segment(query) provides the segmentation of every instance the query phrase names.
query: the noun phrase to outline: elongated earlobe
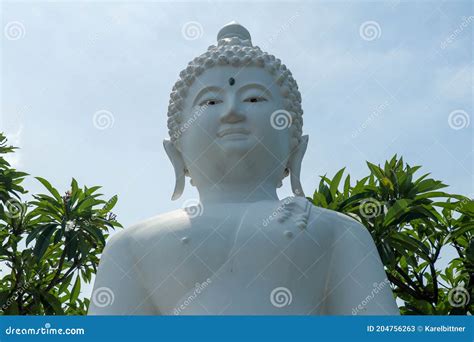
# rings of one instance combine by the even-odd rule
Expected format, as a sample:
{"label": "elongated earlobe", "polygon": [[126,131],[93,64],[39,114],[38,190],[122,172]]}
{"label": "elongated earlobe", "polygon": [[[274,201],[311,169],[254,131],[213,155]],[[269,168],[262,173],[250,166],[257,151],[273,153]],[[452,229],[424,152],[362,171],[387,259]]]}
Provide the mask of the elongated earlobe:
{"label": "elongated earlobe", "polygon": [[184,161],[180,152],[170,140],[164,140],[163,143],[164,148],[173,166],[175,173],[175,187],[171,199],[174,200],[180,198],[184,190],[185,182],[185,166]]}
{"label": "elongated earlobe", "polygon": [[300,179],[300,174],[302,161],[307,148],[308,140],[309,139],[308,135],[301,136],[301,140],[297,147],[294,149],[290,157],[288,167],[290,171],[290,177],[292,190],[295,196],[300,196],[305,197],[301,184]]}

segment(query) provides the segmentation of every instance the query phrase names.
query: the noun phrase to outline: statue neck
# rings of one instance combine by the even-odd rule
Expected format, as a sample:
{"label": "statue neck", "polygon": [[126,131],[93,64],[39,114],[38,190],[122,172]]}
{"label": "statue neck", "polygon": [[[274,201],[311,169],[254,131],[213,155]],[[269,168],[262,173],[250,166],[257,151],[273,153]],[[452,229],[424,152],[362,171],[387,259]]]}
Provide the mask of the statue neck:
{"label": "statue neck", "polygon": [[203,205],[209,204],[228,203],[248,203],[269,200],[273,200],[278,201],[278,198],[275,185],[269,183],[257,184],[223,184],[204,186],[197,187],[200,196],[200,200]]}

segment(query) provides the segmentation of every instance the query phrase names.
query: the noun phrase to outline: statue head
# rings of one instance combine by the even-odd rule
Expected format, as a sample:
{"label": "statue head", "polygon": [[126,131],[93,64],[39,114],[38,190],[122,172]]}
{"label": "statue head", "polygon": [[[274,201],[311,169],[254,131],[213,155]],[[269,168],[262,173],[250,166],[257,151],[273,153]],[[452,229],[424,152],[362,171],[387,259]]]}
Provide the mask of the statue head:
{"label": "statue head", "polygon": [[164,147],[175,169],[176,183],[172,199],[178,199],[183,191],[186,176],[191,178],[191,183],[200,190],[207,187],[225,190],[259,186],[263,184],[275,188],[281,186],[283,178],[291,174],[291,186],[295,195],[304,196],[299,178],[302,159],[306,149],[308,136],[302,136],[302,120],[301,95],[292,74],[280,60],[252,45],[250,34],[242,25],[232,22],[221,29],[217,37],[217,46],[211,45],[206,52],[190,62],[172,89],[168,110],[168,125],[170,140],[164,140]]}

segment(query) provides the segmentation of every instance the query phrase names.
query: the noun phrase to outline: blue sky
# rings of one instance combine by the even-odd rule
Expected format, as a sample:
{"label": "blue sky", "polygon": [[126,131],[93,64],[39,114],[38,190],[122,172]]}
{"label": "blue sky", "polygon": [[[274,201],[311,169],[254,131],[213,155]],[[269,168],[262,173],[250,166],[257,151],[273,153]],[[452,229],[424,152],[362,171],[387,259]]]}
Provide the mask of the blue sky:
{"label": "blue sky", "polygon": [[[166,117],[169,93],[179,73],[189,61],[214,44],[219,28],[234,19],[249,29],[253,42],[281,59],[293,73],[303,97],[304,121],[303,131],[310,139],[302,171],[302,183],[306,193],[312,193],[322,174],[332,175],[345,165],[353,180],[367,174],[366,160],[379,164],[396,153],[412,164],[423,165],[423,170],[450,185],[449,191],[473,196],[473,61],[472,48],[474,24],[473,2],[469,1],[381,1],[233,2],[199,1],[191,2],[73,1],[3,1],[1,5],[1,71],[0,128],[20,150],[12,161],[19,168],[35,176],[45,177],[64,192],[73,176],[82,184],[102,185],[105,195],[119,194],[119,202],[114,211],[125,226],[157,214],[179,208],[186,199],[197,197],[197,192],[188,183],[182,198],[174,203],[170,199],[174,184],[174,173],[162,147],[162,140],[167,138]],[[98,129],[93,117],[97,112],[109,114],[107,129]],[[197,29],[196,37],[187,36],[184,29],[191,21]],[[26,185],[34,192],[43,190],[36,181],[29,179]],[[280,198],[291,194],[287,179],[279,192]]]}

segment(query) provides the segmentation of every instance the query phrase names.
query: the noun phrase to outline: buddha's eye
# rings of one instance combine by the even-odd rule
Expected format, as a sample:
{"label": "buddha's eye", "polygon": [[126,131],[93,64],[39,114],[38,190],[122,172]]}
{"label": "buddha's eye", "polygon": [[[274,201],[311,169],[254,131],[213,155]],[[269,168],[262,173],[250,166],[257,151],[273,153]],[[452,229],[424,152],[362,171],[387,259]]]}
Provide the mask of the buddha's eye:
{"label": "buddha's eye", "polygon": [[213,99],[209,99],[207,100],[202,101],[199,105],[202,106],[212,106],[223,102],[221,100]]}
{"label": "buddha's eye", "polygon": [[259,97],[255,96],[256,97],[250,97],[245,99],[244,102],[248,102],[252,103],[263,102],[267,101],[267,99],[263,97]]}

